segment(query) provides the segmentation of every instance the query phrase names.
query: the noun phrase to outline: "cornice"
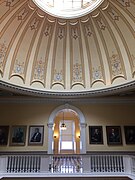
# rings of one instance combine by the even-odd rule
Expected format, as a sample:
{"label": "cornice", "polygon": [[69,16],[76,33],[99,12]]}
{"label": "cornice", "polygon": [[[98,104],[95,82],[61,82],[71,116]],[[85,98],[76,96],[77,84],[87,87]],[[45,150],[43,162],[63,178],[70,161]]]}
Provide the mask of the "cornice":
{"label": "cornice", "polygon": [[128,83],[116,86],[103,89],[85,91],[75,92],[66,92],[68,91],[62,92],[47,91],[43,90],[31,89],[28,88],[15,85],[2,81],[0,81],[0,87],[2,90],[6,90],[11,92],[16,93],[19,95],[27,95],[35,97],[42,97],[46,98],[50,100],[58,100],[67,102],[70,101],[76,101],[74,100],[89,98],[100,97],[112,95],[126,94],[129,91],[135,91],[135,79],[134,81],[128,82]]}
{"label": "cornice", "polygon": [[81,98],[76,99],[72,98],[73,99],[69,98],[68,101],[66,98],[66,100],[58,98],[48,99],[49,98],[43,98],[27,97],[16,97],[12,96],[14,97],[1,97],[0,100],[0,104],[13,104],[11,103],[20,104],[56,104],[71,103],[76,105],[79,104],[135,104],[135,96],[131,98],[122,98],[124,97],[112,98],[114,97],[110,98],[106,97],[102,98],[87,98],[79,99]]}

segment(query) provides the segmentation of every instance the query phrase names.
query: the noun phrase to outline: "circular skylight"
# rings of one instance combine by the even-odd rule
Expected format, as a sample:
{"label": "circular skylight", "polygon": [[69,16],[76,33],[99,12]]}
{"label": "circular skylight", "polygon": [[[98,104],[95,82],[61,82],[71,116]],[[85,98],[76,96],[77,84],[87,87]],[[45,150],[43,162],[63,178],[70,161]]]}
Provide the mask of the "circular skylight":
{"label": "circular skylight", "polygon": [[50,14],[51,15],[62,18],[74,18],[79,17],[88,13],[92,11],[104,1],[102,0],[33,0],[34,3],[40,8],[44,11]]}

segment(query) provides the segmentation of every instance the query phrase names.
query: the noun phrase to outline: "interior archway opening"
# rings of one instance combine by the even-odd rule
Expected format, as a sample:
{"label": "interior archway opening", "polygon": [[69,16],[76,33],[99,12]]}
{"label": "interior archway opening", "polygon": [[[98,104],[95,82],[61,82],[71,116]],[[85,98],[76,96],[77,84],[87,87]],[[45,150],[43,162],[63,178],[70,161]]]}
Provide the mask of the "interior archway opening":
{"label": "interior archway opening", "polygon": [[53,149],[53,153],[56,154],[80,154],[80,126],[78,114],[74,111],[70,109],[61,109],[56,115],[54,120],[53,133],[54,144]]}

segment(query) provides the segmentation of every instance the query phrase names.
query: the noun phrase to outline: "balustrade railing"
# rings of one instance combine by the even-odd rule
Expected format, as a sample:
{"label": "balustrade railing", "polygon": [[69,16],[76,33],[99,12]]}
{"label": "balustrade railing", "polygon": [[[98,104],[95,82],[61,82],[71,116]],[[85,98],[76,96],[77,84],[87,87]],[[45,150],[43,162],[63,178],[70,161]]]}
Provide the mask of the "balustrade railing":
{"label": "balustrade railing", "polygon": [[8,156],[6,171],[7,169],[7,173],[16,173],[20,172],[22,173],[24,172],[29,173],[40,172],[41,157],[39,156],[28,156],[24,155],[26,156]]}
{"label": "balustrade railing", "polygon": [[5,177],[12,176],[12,177],[21,175],[22,176],[27,174],[28,176],[32,175],[37,175],[44,176],[59,176],[64,175],[68,176],[68,175],[72,176],[76,175],[87,176],[97,176],[101,175],[108,176],[126,176],[135,179],[135,156],[115,155],[97,155],[93,154],[89,155],[88,154],[84,155],[46,155],[22,155],[16,154],[18,155],[6,155],[0,156],[0,177]]}
{"label": "balustrade railing", "polygon": [[91,164],[90,171],[93,172],[124,172],[124,169],[123,156],[109,155],[97,155],[95,156],[96,155],[89,157],[90,159]]}
{"label": "balustrade railing", "polygon": [[49,171],[52,173],[81,173],[83,172],[82,163],[82,156],[52,156],[51,159],[51,163],[49,165]]}

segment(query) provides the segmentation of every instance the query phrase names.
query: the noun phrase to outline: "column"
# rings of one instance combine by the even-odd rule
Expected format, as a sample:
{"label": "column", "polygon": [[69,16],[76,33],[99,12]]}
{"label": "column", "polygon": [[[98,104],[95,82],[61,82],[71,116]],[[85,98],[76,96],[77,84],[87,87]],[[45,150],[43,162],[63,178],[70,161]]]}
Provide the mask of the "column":
{"label": "column", "polygon": [[53,150],[52,145],[54,143],[53,136],[53,123],[48,123],[48,154],[53,154]]}
{"label": "column", "polygon": [[86,128],[87,124],[85,123],[80,123],[80,152],[81,154],[85,154],[86,152]]}

